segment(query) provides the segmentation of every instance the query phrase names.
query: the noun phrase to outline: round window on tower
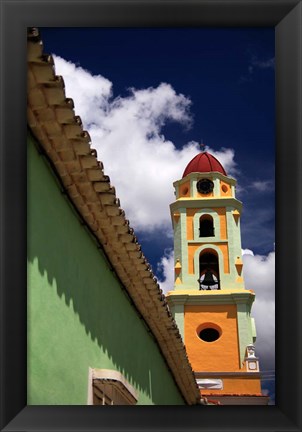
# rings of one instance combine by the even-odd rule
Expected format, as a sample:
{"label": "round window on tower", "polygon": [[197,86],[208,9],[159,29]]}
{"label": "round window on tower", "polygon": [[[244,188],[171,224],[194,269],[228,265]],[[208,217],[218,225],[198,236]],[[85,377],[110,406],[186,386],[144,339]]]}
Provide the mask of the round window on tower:
{"label": "round window on tower", "polygon": [[189,188],[185,186],[184,186],[181,191],[182,196],[183,195],[187,195],[189,191]]}
{"label": "round window on tower", "polygon": [[199,338],[200,339],[205,342],[214,342],[219,339],[222,333],[222,331],[220,327],[215,324],[211,323],[205,323],[197,328],[197,334]]}
{"label": "round window on tower", "polygon": [[199,193],[204,194],[208,194],[212,192],[214,188],[214,184],[212,180],[204,178],[205,179],[200,179],[197,183],[197,189]]}

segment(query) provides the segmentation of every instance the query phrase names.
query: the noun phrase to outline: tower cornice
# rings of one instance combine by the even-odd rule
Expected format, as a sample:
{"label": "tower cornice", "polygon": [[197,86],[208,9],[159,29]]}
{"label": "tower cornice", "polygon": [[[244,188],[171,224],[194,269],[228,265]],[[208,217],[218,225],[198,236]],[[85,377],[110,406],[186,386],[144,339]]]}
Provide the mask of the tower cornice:
{"label": "tower cornice", "polygon": [[236,185],[237,184],[237,180],[233,177],[227,176],[219,172],[213,171],[215,172],[202,172],[204,173],[198,172],[193,172],[178,180],[176,180],[173,184],[174,187],[187,181],[191,179],[200,178],[204,178],[215,179],[217,178],[226,182],[232,185]]}
{"label": "tower cornice", "polygon": [[219,208],[223,206],[226,207],[235,207],[240,213],[242,209],[242,202],[232,197],[222,197],[216,198],[210,197],[208,198],[179,198],[174,202],[170,204],[170,209],[174,211],[181,208],[199,208],[201,209],[205,207],[212,208]]}
{"label": "tower cornice", "polygon": [[246,304],[251,305],[255,298],[255,294],[249,290],[243,290],[205,291],[198,291],[190,290],[190,292],[185,290],[181,291],[171,291],[167,293],[166,297],[170,306],[174,304],[192,305],[221,304]]}

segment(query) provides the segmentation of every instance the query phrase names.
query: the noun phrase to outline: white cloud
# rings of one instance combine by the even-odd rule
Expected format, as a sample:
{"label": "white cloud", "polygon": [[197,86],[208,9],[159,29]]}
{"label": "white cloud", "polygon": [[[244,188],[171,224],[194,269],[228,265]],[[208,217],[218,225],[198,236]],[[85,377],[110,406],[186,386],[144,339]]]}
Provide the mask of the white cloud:
{"label": "white cloud", "polygon": [[168,249],[170,250],[165,251],[165,253],[158,264],[157,269],[157,271],[161,273],[162,277],[160,281],[160,286],[163,291],[165,294],[169,291],[172,291],[174,288],[174,253],[173,249]]}
{"label": "white cloud", "polygon": [[94,122],[98,123],[102,114],[108,109],[108,102],[112,94],[112,83],[101,75],[92,76],[89,72],[71,62],[69,62],[58,56],[54,56],[56,74],[62,76],[64,80],[66,96],[74,99],[76,114],[81,116],[82,120],[87,125],[94,123]]}
{"label": "white cloud", "polygon": [[274,185],[272,181],[270,180],[267,180],[263,181],[255,181],[251,184],[251,188],[254,189],[259,192],[264,192],[271,191],[274,189]]}
{"label": "white cloud", "polygon": [[[275,60],[274,58],[270,58],[265,60],[260,60],[255,56],[254,55],[251,61],[251,65],[250,68],[269,69],[274,69],[275,65]],[[253,72],[253,71],[254,70],[250,71]]]}
{"label": "white cloud", "polygon": [[243,253],[243,273],[245,281],[245,285],[246,289],[255,290],[256,298],[252,308],[252,315],[255,319],[257,331],[257,336],[256,349],[259,356],[261,365],[264,370],[269,370],[274,369],[275,349],[275,252],[271,252],[267,256],[253,255],[250,253]]}
{"label": "white cloud", "polygon": [[[174,121],[190,128],[192,120],[189,110],[191,102],[186,96],[179,94],[167,83],[162,83],[157,87],[138,90],[131,88],[127,97],[119,97],[113,98],[112,83],[101,75],[93,76],[88,72],[54,55],[56,73],[64,76],[67,97],[73,97],[76,115],[80,115],[85,128],[91,134],[92,146],[98,151],[98,157],[104,164],[106,174],[110,176],[112,184],[116,187],[117,194],[134,230],[152,231],[158,229],[171,236],[171,226],[169,204],[174,201],[173,181],[180,179],[187,164],[200,150],[198,142],[192,141],[186,144],[179,150],[171,141],[162,135],[162,127],[168,122]],[[230,175],[235,170],[234,153],[232,149],[223,148],[219,151],[211,151],[220,161]]]}
{"label": "white cloud", "polygon": [[274,70],[275,66],[275,60],[274,58],[270,58],[262,60],[259,60],[257,56],[253,55],[250,60],[248,67],[248,74],[241,77],[239,81],[240,83],[251,82],[255,71],[260,70]]}
{"label": "white cloud", "polygon": [[252,250],[248,249],[242,249],[242,256],[245,255],[250,255],[254,256],[254,254]]}
{"label": "white cloud", "polygon": [[206,150],[219,160],[225,169],[226,172],[228,176],[234,176],[239,173],[239,171],[236,164],[234,159],[235,153],[233,149],[227,148],[222,147],[221,150],[217,151],[210,148],[211,147],[206,147]]}

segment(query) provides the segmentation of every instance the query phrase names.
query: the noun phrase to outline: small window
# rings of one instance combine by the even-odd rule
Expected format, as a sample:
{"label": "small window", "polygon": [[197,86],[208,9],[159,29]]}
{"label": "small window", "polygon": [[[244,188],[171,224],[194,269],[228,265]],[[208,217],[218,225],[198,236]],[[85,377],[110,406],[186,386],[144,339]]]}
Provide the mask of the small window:
{"label": "small window", "polygon": [[137,402],[137,395],[135,390],[119,371],[103,369],[92,369],[92,399],[91,404],[96,405],[135,405]]}
{"label": "small window", "polygon": [[218,339],[219,337],[219,333],[216,329],[212,328],[205,328],[207,329],[203,329],[199,334],[200,339],[207,342],[212,342]]}
{"label": "small window", "polygon": [[220,338],[221,334],[221,330],[217,325],[211,323],[203,324],[203,325],[197,329],[197,334],[199,338],[200,339],[205,342],[214,342]]}
{"label": "small window", "polygon": [[214,227],[213,218],[209,215],[202,215],[200,219],[199,229],[200,233],[200,237],[211,237],[215,235],[214,232]]}
{"label": "small window", "polygon": [[[199,262],[199,282],[204,282],[204,278],[206,277],[206,273],[211,273],[214,281],[218,281],[216,286],[211,284],[204,284],[212,287],[210,288],[212,289],[216,289],[220,290],[220,286],[219,269],[218,255],[216,251],[211,249],[205,249],[200,253]],[[203,275],[205,275],[204,277],[203,279]]]}

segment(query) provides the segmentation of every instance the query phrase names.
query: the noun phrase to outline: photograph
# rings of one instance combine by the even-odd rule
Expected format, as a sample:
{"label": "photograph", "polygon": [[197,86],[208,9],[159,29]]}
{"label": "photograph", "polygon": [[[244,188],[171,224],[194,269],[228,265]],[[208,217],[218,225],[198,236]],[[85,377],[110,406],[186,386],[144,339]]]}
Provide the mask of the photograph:
{"label": "photograph", "polygon": [[275,405],[275,214],[276,118],[275,27],[40,27],[27,28],[27,405],[199,405],[205,412],[207,405]]}
{"label": "photograph", "polygon": [[44,0],[40,2],[1,0],[1,208],[1,361],[0,430],[4,432],[29,431],[219,431],[301,431],[301,298],[299,291],[301,284],[301,102],[301,54],[302,0],[215,0],[168,0],[62,1]]}

